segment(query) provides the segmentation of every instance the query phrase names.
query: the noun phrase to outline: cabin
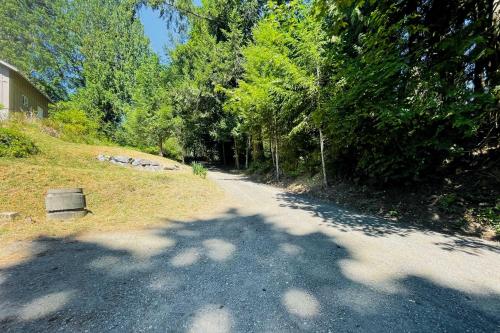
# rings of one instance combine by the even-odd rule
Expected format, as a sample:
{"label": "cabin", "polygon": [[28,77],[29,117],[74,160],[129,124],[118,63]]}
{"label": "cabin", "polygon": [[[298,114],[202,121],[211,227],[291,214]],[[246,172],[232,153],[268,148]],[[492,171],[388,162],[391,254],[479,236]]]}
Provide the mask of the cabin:
{"label": "cabin", "polygon": [[46,118],[48,115],[48,105],[51,101],[46,95],[32,84],[29,79],[25,76],[15,67],[0,59],[0,120],[8,119],[14,112],[22,112],[31,117]]}

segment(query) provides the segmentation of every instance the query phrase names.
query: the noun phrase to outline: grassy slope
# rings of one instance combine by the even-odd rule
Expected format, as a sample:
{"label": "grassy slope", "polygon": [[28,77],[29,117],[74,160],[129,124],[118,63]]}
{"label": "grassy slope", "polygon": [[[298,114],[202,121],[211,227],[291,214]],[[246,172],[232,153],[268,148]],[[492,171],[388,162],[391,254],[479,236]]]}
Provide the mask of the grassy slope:
{"label": "grassy slope", "polygon": [[[214,207],[221,197],[221,193],[211,181],[192,175],[190,168],[184,167],[179,171],[148,172],[97,161],[96,156],[100,153],[112,155],[124,155],[160,161],[164,164],[171,165],[175,162],[163,158],[119,147],[103,146],[95,146],[66,142],[43,133],[37,124],[23,126],[23,132],[32,138],[41,150],[40,154],[29,158],[21,159],[0,158],[0,211],[18,211],[23,216],[17,221],[0,223],[0,243],[4,244],[16,240],[31,239],[40,236],[62,236],[90,231],[138,228],[156,224],[169,219],[181,219]],[[88,207],[93,213],[80,220],[65,222],[45,221],[44,198],[47,189],[59,187],[83,187],[86,194]]]}

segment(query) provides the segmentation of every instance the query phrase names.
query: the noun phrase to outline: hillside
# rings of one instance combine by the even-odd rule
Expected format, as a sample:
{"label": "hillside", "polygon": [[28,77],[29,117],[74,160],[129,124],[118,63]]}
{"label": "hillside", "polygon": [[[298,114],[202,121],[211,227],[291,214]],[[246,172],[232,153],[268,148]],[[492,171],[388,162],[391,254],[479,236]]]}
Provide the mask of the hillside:
{"label": "hillside", "polygon": [[[180,170],[155,172],[138,170],[97,161],[97,154],[120,155],[156,160],[166,165],[179,164],[171,160],[116,146],[96,146],[66,142],[45,134],[40,124],[19,125],[23,132],[33,140],[40,150],[39,154],[26,158],[0,158],[0,211],[18,211],[22,217],[16,221],[0,223],[0,242],[4,244],[17,240],[31,239],[40,236],[63,236],[88,231],[114,230],[147,227],[172,219],[182,219],[203,210],[209,210],[220,198],[221,192],[210,181],[193,175],[190,168],[181,165]],[[47,189],[59,187],[83,187],[87,197],[87,207],[93,212],[81,220],[69,222],[45,221],[44,197]]]}

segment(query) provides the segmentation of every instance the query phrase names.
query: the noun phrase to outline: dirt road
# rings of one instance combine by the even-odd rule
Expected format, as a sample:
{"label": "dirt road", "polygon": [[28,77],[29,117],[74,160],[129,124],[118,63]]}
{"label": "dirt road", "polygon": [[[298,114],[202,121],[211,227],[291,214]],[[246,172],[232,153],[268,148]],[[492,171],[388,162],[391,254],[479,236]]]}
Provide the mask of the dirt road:
{"label": "dirt road", "polygon": [[341,209],[333,205],[287,193],[279,189],[250,182],[241,176],[212,171],[209,176],[226,191],[227,199],[219,212],[188,221],[171,221],[158,229],[124,233],[91,234],[71,239],[41,239],[31,244],[33,255],[27,260],[0,271],[0,332],[70,331],[111,332],[353,332],[500,332],[500,248],[498,244],[471,238],[450,236],[403,226]]}

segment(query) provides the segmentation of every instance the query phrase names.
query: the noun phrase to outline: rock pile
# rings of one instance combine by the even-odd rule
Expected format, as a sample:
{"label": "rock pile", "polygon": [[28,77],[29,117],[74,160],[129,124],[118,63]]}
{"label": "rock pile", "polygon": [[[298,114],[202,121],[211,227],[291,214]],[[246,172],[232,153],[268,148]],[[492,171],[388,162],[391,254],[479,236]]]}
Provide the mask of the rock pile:
{"label": "rock pile", "polygon": [[166,166],[159,163],[155,161],[144,159],[137,158],[137,159],[126,156],[110,156],[102,154],[97,155],[97,160],[105,162],[106,161],[115,164],[124,166],[129,165],[133,167],[145,170],[155,171],[168,170],[178,170],[180,169],[179,165],[170,166]]}

